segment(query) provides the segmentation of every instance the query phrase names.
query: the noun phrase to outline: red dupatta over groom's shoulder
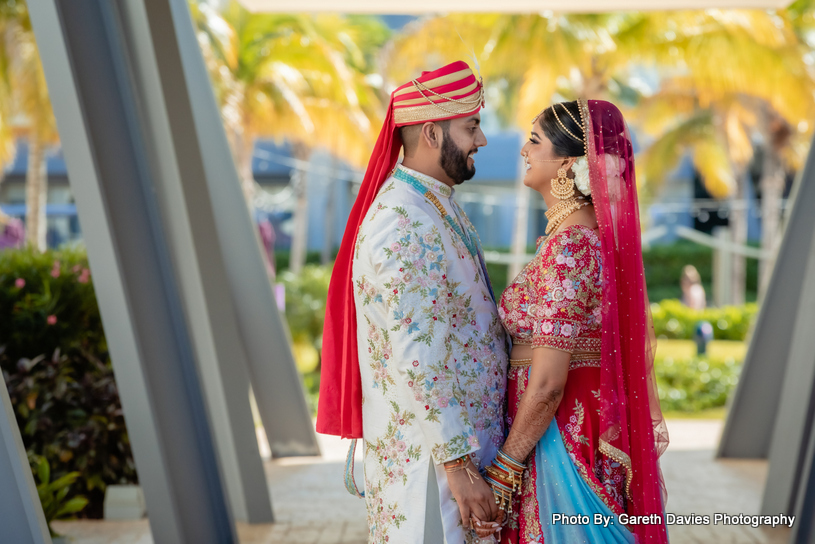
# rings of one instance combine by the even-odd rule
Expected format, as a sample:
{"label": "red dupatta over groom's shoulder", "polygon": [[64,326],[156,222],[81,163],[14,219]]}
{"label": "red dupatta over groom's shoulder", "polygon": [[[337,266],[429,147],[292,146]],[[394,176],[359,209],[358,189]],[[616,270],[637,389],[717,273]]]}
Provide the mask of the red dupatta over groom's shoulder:
{"label": "red dupatta over groom's shoulder", "polygon": [[362,396],[357,341],[357,323],[352,281],[352,259],[359,227],[381,187],[395,166],[403,145],[397,128],[404,126],[464,117],[478,112],[483,105],[483,86],[465,62],[457,61],[431,72],[423,72],[421,76],[397,88],[392,94],[384,124],[376,143],[362,184],[349,218],[334,268],[329,288],[323,338],[320,392],[316,432],[350,438],[362,438]]}

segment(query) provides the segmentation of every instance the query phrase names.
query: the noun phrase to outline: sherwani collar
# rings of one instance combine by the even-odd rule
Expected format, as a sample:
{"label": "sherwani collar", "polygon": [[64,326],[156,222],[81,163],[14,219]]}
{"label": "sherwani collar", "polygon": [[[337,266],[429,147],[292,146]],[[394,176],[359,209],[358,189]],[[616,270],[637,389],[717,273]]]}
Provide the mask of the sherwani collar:
{"label": "sherwani collar", "polygon": [[450,198],[454,193],[454,189],[442,182],[432,177],[399,164],[397,168],[419,181],[422,185],[430,191],[446,198]]}

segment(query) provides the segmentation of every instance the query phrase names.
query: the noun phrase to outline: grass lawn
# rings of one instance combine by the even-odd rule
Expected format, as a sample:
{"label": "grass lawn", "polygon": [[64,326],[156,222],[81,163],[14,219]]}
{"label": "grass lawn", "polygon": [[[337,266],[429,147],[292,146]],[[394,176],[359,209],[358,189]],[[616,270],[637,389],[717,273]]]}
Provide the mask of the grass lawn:
{"label": "grass lawn", "polygon": [[[658,339],[656,357],[661,358],[671,357],[676,359],[693,357],[696,353],[696,344],[691,340],[680,340]],[[712,358],[719,358],[724,359],[731,357],[737,362],[743,361],[746,354],[747,347],[746,343],[738,341],[715,340],[708,343],[708,355]]]}
{"label": "grass lawn", "polygon": [[725,407],[720,407],[694,412],[663,411],[663,417],[666,419],[683,419],[706,420],[721,420],[725,419],[727,413]]}

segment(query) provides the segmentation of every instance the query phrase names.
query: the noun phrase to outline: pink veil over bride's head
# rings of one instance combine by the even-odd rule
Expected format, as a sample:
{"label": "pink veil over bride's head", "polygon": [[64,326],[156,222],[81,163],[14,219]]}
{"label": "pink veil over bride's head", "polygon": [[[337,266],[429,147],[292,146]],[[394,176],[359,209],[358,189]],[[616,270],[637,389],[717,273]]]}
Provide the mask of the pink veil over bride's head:
{"label": "pink veil over bride's head", "polygon": [[[664,485],[657,459],[667,447],[668,438],[658,399],[653,364],[656,345],[644,275],[641,245],[641,235],[632,143],[623,117],[618,108],[609,102],[597,100],[578,100],[584,128],[592,199],[598,222],[602,249],[603,285],[600,436],[599,451],[627,467],[628,515],[664,514]],[[641,540],[668,542],[665,525],[631,525],[632,532]]]}

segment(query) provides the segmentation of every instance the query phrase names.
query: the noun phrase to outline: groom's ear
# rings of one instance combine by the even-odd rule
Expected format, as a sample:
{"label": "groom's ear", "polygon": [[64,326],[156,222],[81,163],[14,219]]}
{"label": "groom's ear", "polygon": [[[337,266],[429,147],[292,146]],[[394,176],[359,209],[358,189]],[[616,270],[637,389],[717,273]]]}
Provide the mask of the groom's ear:
{"label": "groom's ear", "polygon": [[425,145],[432,149],[437,149],[441,147],[443,135],[442,128],[437,124],[433,122],[427,122],[422,125],[420,139],[424,141]]}

